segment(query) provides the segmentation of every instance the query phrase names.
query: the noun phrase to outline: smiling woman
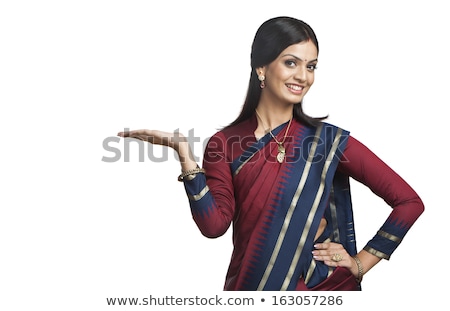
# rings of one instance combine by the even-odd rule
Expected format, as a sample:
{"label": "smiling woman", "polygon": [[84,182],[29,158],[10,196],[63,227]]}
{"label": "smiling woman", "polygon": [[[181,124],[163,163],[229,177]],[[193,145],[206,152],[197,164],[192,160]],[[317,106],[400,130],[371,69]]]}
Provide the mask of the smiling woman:
{"label": "smiling woman", "polygon": [[[413,189],[396,173],[360,142],[351,136],[348,131],[324,122],[324,118],[313,118],[303,113],[302,100],[314,82],[314,74],[318,61],[319,46],[314,32],[308,24],[290,17],[277,17],[264,22],[256,33],[252,46],[251,61],[252,68],[247,96],[240,114],[235,121],[211,137],[205,151],[202,168],[194,161],[188,141],[178,134],[151,130],[138,130],[122,132],[118,136],[135,138],[172,148],[178,153],[182,170],[178,180],[183,182],[195,222],[204,236],[212,238],[221,236],[232,226],[234,248],[225,281],[224,290],[359,290],[363,275],[382,259],[389,259],[409,229],[424,210],[422,201]],[[349,183],[349,177],[359,181],[394,208],[379,230],[363,249],[357,250]]]}

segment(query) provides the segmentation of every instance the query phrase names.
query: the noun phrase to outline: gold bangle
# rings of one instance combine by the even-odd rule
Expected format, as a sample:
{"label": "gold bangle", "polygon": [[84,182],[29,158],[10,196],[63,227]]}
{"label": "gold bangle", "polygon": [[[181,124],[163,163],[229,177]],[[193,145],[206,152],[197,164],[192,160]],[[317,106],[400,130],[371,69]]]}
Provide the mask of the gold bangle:
{"label": "gold bangle", "polygon": [[357,265],[358,269],[358,275],[357,280],[359,284],[362,281],[364,272],[362,264],[358,256],[356,255],[352,257],[355,261]]}
{"label": "gold bangle", "polygon": [[195,175],[199,173],[205,173],[205,170],[202,168],[197,167],[197,168],[184,172],[181,173],[178,177],[178,181],[182,182],[186,177],[191,175]]}

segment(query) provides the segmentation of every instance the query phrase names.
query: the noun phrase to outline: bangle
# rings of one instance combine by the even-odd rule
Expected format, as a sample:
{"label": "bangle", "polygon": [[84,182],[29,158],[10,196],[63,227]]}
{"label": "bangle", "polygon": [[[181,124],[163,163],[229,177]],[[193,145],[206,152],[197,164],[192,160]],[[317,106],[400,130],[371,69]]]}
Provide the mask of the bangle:
{"label": "bangle", "polygon": [[202,168],[197,167],[197,168],[187,171],[181,173],[178,177],[178,181],[183,181],[186,177],[191,175],[195,175],[199,173],[205,173],[205,170]]}
{"label": "bangle", "polygon": [[352,257],[355,261],[357,265],[358,271],[358,275],[357,279],[358,283],[362,283],[360,282],[362,281],[364,272],[362,264],[358,256],[356,255]]}

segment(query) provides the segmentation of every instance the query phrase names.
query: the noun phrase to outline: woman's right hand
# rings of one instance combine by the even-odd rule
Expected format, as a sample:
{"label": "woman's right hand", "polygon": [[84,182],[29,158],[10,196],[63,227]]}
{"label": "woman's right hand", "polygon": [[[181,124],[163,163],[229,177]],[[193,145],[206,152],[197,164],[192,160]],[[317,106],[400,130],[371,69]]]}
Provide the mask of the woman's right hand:
{"label": "woman's right hand", "polygon": [[156,130],[141,129],[137,130],[123,132],[119,132],[118,136],[122,137],[126,137],[138,139],[143,141],[148,142],[153,144],[166,146],[174,149],[178,153],[183,172],[184,171],[188,171],[193,169],[197,167],[197,163],[195,162],[188,142],[185,136],[178,132],[167,132]]}
{"label": "woman's right hand", "polygon": [[171,133],[169,132],[165,132],[157,130],[140,129],[138,130],[129,131],[123,132],[119,132],[118,136],[122,137],[126,137],[138,139],[147,142],[154,144],[159,145],[170,147],[178,151],[181,142],[187,142],[186,138],[178,132]]}

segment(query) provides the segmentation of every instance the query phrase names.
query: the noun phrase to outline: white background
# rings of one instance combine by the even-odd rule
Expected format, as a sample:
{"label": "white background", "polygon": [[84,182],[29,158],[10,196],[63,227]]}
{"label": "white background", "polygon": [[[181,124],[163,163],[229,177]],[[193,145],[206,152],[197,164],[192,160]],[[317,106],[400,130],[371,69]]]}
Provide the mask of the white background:
{"label": "white background", "polygon": [[[423,199],[426,209],[389,261],[383,261],[365,276],[363,293],[346,296],[346,309],[368,308],[421,307],[446,304],[442,282],[448,279],[448,249],[445,229],[448,224],[448,145],[445,135],[449,59],[447,6],[444,1],[221,1],[3,1],[0,5],[0,69],[1,131],[0,176],[2,182],[0,201],[0,310],[113,310],[106,303],[106,297],[186,296],[220,294],[231,253],[231,231],[221,238],[210,240],[201,235],[192,220],[182,184],[176,181],[180,168],[171,151],[166,162],[139,161],[137,144],[130,144],[130,162],[105,163],[101,158],[114,156],[103,148],[103,141],[126,128],[150,128],[172,131],[178,128],[186,134],[192,129],[201,142],[196,143],[194,151],[201,161],[203,142],[238,115],[245,95],[250,71],[250,48],[256,28],[269,18],[281,15],[293,16],[309,23],[317,34],[320,46],[319,63],[315,84],[305,99],[305,110],[312,116],[330,115],[328,121],[349,130],[408,181]],[[391,208],[360,184],[352,183],[358,243],[360,249],[373,236],[389,214]],[[123,141],[109,145],[123,150]],[[163,155],[163,149],[156,147],[153,153]],[[136,306],[130,310],[146,309]]]}

